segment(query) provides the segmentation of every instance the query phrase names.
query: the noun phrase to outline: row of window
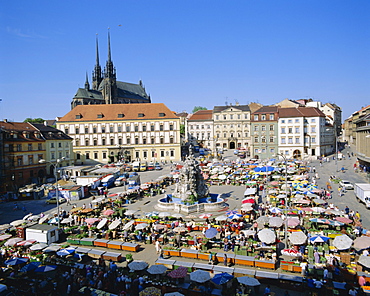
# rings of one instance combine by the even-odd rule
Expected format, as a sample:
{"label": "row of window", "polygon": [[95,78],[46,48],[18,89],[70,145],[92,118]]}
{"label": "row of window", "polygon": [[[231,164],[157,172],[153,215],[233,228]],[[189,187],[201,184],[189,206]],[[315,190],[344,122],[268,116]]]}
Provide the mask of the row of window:
{"label": "row of window", "polygon": [[[13,159],[13,165],[16,166],[20,166],[29,165],[38,164],[41,159],[45,159],[44,158],[43,154],[38,154],[35,162],[34,155],[28,155],[27,158],[27,162],[24,161],[24,157],[22,156],[17,156],[17,157]],[[62,152],[56,153],[52,152],[50,155],[52,161],[57,159],[56,157],[57,155],[60,160],[63,156],[64,157],[67,159],[69,159],[69,152],[67,151],[64,156]]]}
{"label": "row of window", "polygon": [[[153,151],[142,151],[141,155],[140,156],[140,151],[135,151],[135,158],[141,158],[145,159],[149,157],[153,158],[157,158],[158,157],[158,153],[156,151],[152,150]],[[159,157],[162,158],[170,156],[168,157],[175,157],[175,151],[173,150],[165,151],[167,150],[160,150],[159,153]],[[97,151],[92,152],[87,151],[84,155],[85,155],[85,159],[91,159],[98,160],[99,158],[99,152]],[[107,159],[108,157],[108,152],[104,151],[103,151],[101,155],[102,155],[102,159]],[[82,158],[81,152],[76,152],[76,159],[79,160]]]}
{"label": "row of window", "polygon": [[254,119],[255,121],[262,120],[260,121],[267,120],[268,117],[270,121],[271,120],[275,120],[275,114],[256,114],[254,115]]}
{"label": "row of window", "polygon": [[[155,126],[153,123],[152,126],[151,124],[148,130],[147,125],[142,125],[140,130],[138,125],[135,125],[133,129],[132,130],[131,125],[127,125],[124,127],[120,125],[119,124],[115,130],[115,126],[109,126],[109,128],[106,128],[106,126],[100,126],[100,128],[93,126],[95,127],[85,127],[83,131],[78,127],[75,127],[75,134],[85,133],[86,134],[92,133],[93,134],[110,132],[109,133],[119,132],[119,133],[124,131],[125,129],[125,132],[132,132],[132,131],[136,132],[143,131],[141,132],[150,131],[156,131]],[[158,129],[156,130],[159,131],[164,131],[164,125],[160,124]],[[169,126],[169,130],[172,131],[174,130],[174,126],[175,125],[171,124]],[[69,134],[69,129],[67,126],[64,131],[67,134]]]}
{"label": "row of window", "polygon": [[[240,119],[238,120],[242,119],[242,115],[237,113],[235,117],[234,114],[230,114],[228,115],[215,115],[215,119],[218,120],[220,120],[221,117],[221,120],[227,120],[230,119],[228,120]],[[244,119],[248,120],[249,116],[247,112],[245,115],[244,113]]]}
{"label": "row of window", "polygon": [[[259,127],[260,127],[259,125],[254,125],[253,130],[255,131],[259,131]],[[261,130],[262,131],[266,131],[266,127],[267,129],[266,125],[261,125]],[[274,131],[274,125],[269,125],[269,129],[270,131]]]}
{"label": "row of window", "polygon": [[[92,142],[88,139],[84,139],[84,146],[89,146],[91,145],[96,146],[103,145],[101,146],[112,145],[110,146],[117,145],[128,145],[133,144],[137,145],[142,144],[142,145],[151,144],[174,144],[174,137],[169,137],[169,142],[165,143],[165,141],[164,137],[160,137],[158,138],[152,137],[149,139],[145,138],[145,137],[140,140],[138,137],[135,137],[134,141],[132,141],[131,137],[127,137],[125,143],[123,143],[123,139],[119,138],[117,142],[112,138],[107,141],[107,139],[102,138],[100,143],[96,138]],[[81,146],[82,142],[80,139],[75,139],[75,145],[76,147]]]}
{"label": "row of window", "polygon": [[[287,133],[292,134],[294,129],[294,133],[299,134],[300,132],[300,127],[291,127],[285,128],[287,127],[281,127],[281,133],[283,134]],[[311,126],[311,133],[316,133],[316,126]],[[305,126],[304,131],[306,134],[308,131],[308,130]]]}
{"label": "row of window", "polygon": [[[23,150],[23,148],[22,144],[18,144],[14,145],[15,144],[9,144],[9,152],[13,152],[18,151],[16,152],[27,151],[33,151],[34,149],[34,145],[32,143],[28,143],[30,144],[27,144],[27,150]],[[57,145],[53,142],[50,143],[50,148],[55,148],[55,146],[59,147],[57,148],[62,148],[62,143],[60,142],[57,143]],[[42,145],[42,143],[38,143],[37,145],[37,149],[34,150],[42,150],[43,150]],[[65,145],[66,148],[68,148],[70,143],[66,142]]]}
{"label": "row of window", "polygon": [[[295,144],[301,144],[300,137],[297,137],[293,139],[292,137],[284,138],[286,137],[281,137],[281,144],[293,144],[293,140]],[[310,141],[313,144],[317,143],[316,142],[316,137],[310,137],[310,140],[309,138],[305,138],[305,144],[309,143]]]}
{"label": "row of window", "polygon": [[[189,125],[190,129],[203,129],[201,130],[205,129],[205,125],[200,125],[202,126],[196,125]],[[209,129],[212,127],[209,125],[207,125],[206,128]]]}
{"label": "row of window", "polygon": [[[287,122],[289,125],[289,123],[293,123],[293,119],[287,119],[289,120],[282,119],[281,122],[283,124]],[[298,123],[301,121],[299,120],[301,119],[298,118],[294,119],[295,124],[296,123]],[[313,123],[317,122],[316,121],[316,119],[315,118],[311,118],[310,122]],[[308,123],[308,120],[306,119],[304,119],[304,123]]]}
{"label": "row of window", "polygon": [[[264,148],[260,149],[256,148],[254,150],[254,154],[255,154],[264,153],[262,154],[266,153],[266,149]],[[270,148],[272,149],[269,149],[269,153],[272,155],[276,154],[275,153],[275,149],[274,148]]]}
{"label": "row of window", "polygon": [[[260,138],[259,136],[255,136],[257,137],[254,137],[254,143],[259,143],[259,142],[261,138],[261,143],[265,143],[267,142],[267,138],[266,137],[262,137]],[[269,139],[269,143],[274,143],[275,141],[275,136],[270,136]]]}

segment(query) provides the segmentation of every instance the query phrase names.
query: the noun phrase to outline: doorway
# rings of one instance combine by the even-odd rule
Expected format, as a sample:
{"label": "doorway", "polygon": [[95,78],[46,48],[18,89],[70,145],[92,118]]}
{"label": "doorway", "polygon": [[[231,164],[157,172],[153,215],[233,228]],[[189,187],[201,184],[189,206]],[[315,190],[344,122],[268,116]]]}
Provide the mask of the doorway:
{"label": "doorway", "polygon": [[235,149],[235,142],[230,142],[229,145],[229,149]]}

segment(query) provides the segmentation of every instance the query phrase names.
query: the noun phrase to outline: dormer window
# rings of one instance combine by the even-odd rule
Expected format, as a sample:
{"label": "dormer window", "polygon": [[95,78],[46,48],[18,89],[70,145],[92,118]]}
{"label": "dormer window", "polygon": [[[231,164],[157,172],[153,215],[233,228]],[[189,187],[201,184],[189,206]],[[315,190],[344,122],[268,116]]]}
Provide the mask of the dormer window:
{"label": "dormer window", "polygon": [[97,114],[97,118],[103,118],[105,116],[101,113],[99,114]]}
{"label": "dormer window", "polygon": [[82,118],[82,114],[76,114],[75,119],[81,119]]}
{"label": "dormer window", "polygon": [[165,113],[159,113],[159,117],[165,117]]}
{"label": "dormer window", "polygon": [[118,116],[118,118],[123,118],[124,116],[124,114],[123,113],[119,113]]}
{"label": "dormer window", "polygon": [[140,113],[139,112],[138,117],[144,117],[144,113]]}

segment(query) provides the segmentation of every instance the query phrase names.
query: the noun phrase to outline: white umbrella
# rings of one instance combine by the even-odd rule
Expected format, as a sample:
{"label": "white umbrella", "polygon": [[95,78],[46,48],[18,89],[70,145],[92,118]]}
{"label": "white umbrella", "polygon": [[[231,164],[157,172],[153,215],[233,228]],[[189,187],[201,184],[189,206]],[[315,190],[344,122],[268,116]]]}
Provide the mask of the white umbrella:
{"label": "white umbrella", "polygon": [[315,212],[320,213],[324,212],[326,210],[324,208],[320,207],[312,207],[311,209]]}
{"label": "white umbrella", "polygon": [[223,215],[219,216],[214,219],[217,221],[225,221],[229,218],[227,216]]}
{"label": "white umbrella", "polygon": [[123,226],[123,230],[126,230],[130,228],[135,222],[136,221],[132,220],[130,221]]}
{"label": "white umbrella", "polygon": [[250,277],[246,276],[242,276],[244,277],[237,277],[238,282],[241,284],[243,284],[249,286],[256,286],[260,285],[260,282],[255,278]]}
{"label": "white umbrella", "polygon": [[9,239],[8,241],[6,241],[4,245],[7,246],[14,246],[19,242],[23,240],[22,238],[13,238]]}
{"label": "white umbrella", "polygon": [[333,241],[333,246],[334,246],[339,250],[345,250],[350,248],[353,242],[353,240],[349,237],[346,235],[339,235],[341,236],[336,236]]}
{"label": "white umbrella", "polygon": [[66,224],[73,222],[73,218],[71,216],[67,218],[65,218],[59,223]]}
{"label": "white umbrella", "polygon": [[101,219],[97,226],[97,229],[102,229],[100,228],[104,227],[108,220],[107,218],[103,218],[102,221]]}
{"label": "white umbrella", "polygon": [[27,219],[33,215],[34,214],[30,213],[26,215],[21,219],[25,220],[29,220]]}
{"label": "white umbrella", "polygon": [[267,244],[271,244],[275,242],[276,240],[276,236],[274,232],[272,230],[268,229],[261,229],[263,230],[259,231],[257,235],[261,242],[265,242]]}
{"label": "white umbrella", "polygon": [[57,252],[60,248],[61,246],[58,244],[51,244],[51,245],[44,249],[43,250],[44,253],[53,252]]}
{"label": "white umbrella", "polygon": [[296,232],[292,232],[289,238],[289,239],[293,245],[301,245],[305,243],[307,239],[307,237],[302,231],[298,231]]}
{"label": "white umbrella", "polygon": [[241,230],[241,231],[246,237],[249,236],[254,236],[256,232],[257,231],[255,231],[251,229],[247,230]]}
{"label": "white umbrella", "polygon": [[167,267],[163,265],[154,265],[150,266],[147,270],[150,274],[162,274],[166,272],[167,271]]}
{"label": "white umbrella", "polygon": [[5,230],[6,230],[12,226],[9,224],[3,224],[1,225],[0,226],[0,231]]}
{"label": "white umbrella", "polygon": [[38,243],[36,244],[31,246],[29,249],[34,251],[37,250],[41,250],[47,247],[48,245],[45,243]]}
{"label": "white umbrella", "polygon": [[130,263],[129,262],[128,266],[130,270],[135,271],[140,270],[144,270],[148,265],[149,264],[143,261],[134,261]]}
{"label": "white umbrella", "polygon": [[147,223],[141,223],[137,225],[136,225],[135,229],[138,230],[146,228],[148,225]]}
{"label": "white umbrella", "polygon": [[241,210],[248,212],[253,210],[253,208],[252,204],[248,203],[244,203],[246,204],[242,204]]}
{"label": "white umbrella", "polygon": [[40,218],[39,223],[40,224],[41,224],[48,220],[50,215],[48,214],[47,213],[44,217]]}
{"label": "white umbrella", "polygon": [[269,217],[265,216],[259,216],[261,217],[257,218],[256,222],[259,224],[263,224],[262,225],[269,223]]}
{"label": "white umbrella", "polygon": [[193,281],[200,283],[203,283],[211,279],[209,272],[201,270],[197,270],[191,273],[190,274],[190,280]]}
{"label": "white umbrella", "polygon": [[36,221],[40,219],[40,216],[38,215],[30,215],[32,216],[28,217],[28,221]]}
{"label": "white umbrella", "polygon": [[129,216],[134,214],[138,211],[136,210],[127,210],[125,213],[126,216]]}
{"label": "white umbrella", "polygon": [[172,216],[171,215],[171,213],[167,212],[160,212],[158,215],[158,217],[163,218]]}
{"label": "white umbrella", "polygon": [[218,178],[220,180],[224,180],[228,177],[225,175],[219,175]]}
{"label": "white umbrella", "polygon": [[121,224],[121,220],[117,219],[118,220],[114,220],[108,227],[111,231],[112,230],[116,228]]}
{"label": "white umbrella", "polygon": [[22,225],[24,223],[26,223],[26,221],[22,220],[17,220],[13,221],[9,224],[15,227]]}
{"label": "white umbrella", "polygon": [[282,226],[284,221],[283,221],[281,217],[271,217],[269,220],[269,226],[272,227],[280,227]]}
{"label": "white umbrella", "polygon": [[370,256],[361,255],[358,261],[358,263],[368,268],[370,268]]}
{"label": "white umbrella", "polygon": [[178,213],[175,213],[170,215],[173,217],[178,218],[183,218],[184,216],[182,214]]}

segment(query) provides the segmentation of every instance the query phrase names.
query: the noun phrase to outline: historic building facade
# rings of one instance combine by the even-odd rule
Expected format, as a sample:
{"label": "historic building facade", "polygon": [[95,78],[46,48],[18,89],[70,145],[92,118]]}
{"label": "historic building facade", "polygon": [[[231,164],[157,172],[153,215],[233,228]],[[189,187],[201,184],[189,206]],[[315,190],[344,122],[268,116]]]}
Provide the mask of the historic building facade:
{"label": "historic building facade", "polygon": [[261,159],[272,158],[278,151],[278,106],[264,106],[252,113],[251,118],[251,131],[252,135],[251,148],[251,157]]}
{"label": "historic building facade", "polygon": [[215,146],[214,145],[214,140],[212,110],[200,110],[195,113],[191,115],[187,122],[186,129],[188,137],[188,143],[193,145],[198,145],[204,148],[208,148],[213,151]]}
{"label": "historic building facade", "polygon": [[164,104],[158,103],[151,104],[129,104],[77,106],[64,116],[57,123],[57,127],[73,138],[73,146],[75,158],[75,164],[83,164],[106,163],[114,162],[118,160],[131,161],[138,159],[142,161],[176,161],[180,160],[180,119],[170,110]]}
{"label": "historic building facade", "polygon": [[71,105],[71,109],[72,109],[79,105],[104,104],[118,104],[141,103],[150,103],[151,101],[150,97],[146,92],[145,88],[141,80],[136,84],[119,81],[117,81],[115,68],[111,57],[110,36],[108,32],[108,59],[104,71],[102,71],[99,61],[98,41],[96,39],[96,63],[92,75],[92,85],[91,89],[90,86],[87,74],[86,75],[85,88],[79,88],[72,100]]}

